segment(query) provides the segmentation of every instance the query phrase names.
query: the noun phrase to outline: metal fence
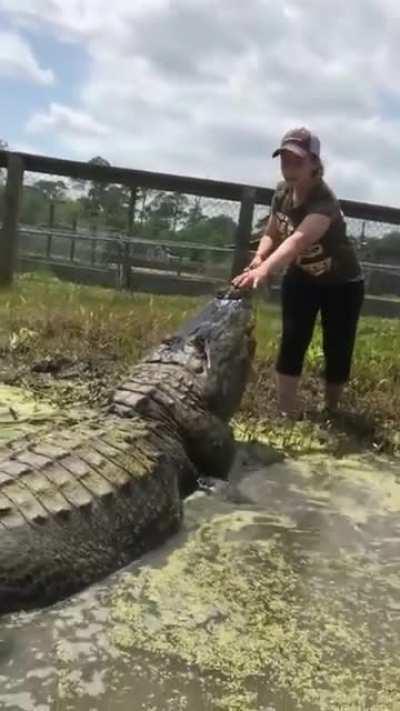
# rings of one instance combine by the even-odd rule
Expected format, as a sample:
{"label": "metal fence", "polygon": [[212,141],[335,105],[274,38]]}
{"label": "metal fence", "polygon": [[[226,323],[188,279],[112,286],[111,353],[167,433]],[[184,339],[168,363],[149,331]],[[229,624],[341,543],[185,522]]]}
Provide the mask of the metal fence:
{"label": "metal fence", "polygon": [[112,235],[101,232],[95,235],[51,229],[35,228],[24,225],[19,228],[19,262],[23,265],[37,267],[47,267],[54,270],[58,267],[80,268],[109,274],[111,284],[123,288],[135,288],[138,275],[159,280],[177,279],[208,286],[226,282],[230,277],[233,251],[232,247],[221,247],[193,242],[153,239],[128,236],[121,234]]}

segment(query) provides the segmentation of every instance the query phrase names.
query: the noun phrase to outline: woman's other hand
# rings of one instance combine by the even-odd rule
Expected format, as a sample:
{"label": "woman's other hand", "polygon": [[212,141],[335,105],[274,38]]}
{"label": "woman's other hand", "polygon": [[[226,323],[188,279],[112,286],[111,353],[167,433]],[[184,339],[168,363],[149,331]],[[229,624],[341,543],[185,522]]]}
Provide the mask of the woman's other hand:
{"label": "woman's other hand", "polygon": [[265,262],[261,261],[260,267],[248,267],[240,274],[235,277],[232,281],[233,286],[237,288],[250,288],[248,287],[257,288],[262,283],[266,281],[269,276],[269,269]]}

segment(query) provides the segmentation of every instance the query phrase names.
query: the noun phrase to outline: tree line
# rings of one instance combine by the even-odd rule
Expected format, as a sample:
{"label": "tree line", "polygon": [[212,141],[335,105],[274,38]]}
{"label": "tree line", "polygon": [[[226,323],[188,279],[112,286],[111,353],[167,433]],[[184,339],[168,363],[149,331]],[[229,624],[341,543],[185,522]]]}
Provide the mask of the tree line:
{"label": "tree line", "polygon": [[[88,231],[95,234],[103,231],[141,237],[145,239],[188,241],[214,246],[229,246],[233,244],[237,221],[222,210],[218,203],[205,198],[190,196],[177,192],[158,191],[139,187],[131,188],[126,186],[93,181],[39,178],[25,179],[21,212],[21,223],[30,226],[78,231]],[[4,209],[2,196],[5,186],[4,172],[0,179],[0,220]],[[109,162],[100,155],[90,160],[92,164],[110,166]],[[8,148],[4,141],[1,147]]]}

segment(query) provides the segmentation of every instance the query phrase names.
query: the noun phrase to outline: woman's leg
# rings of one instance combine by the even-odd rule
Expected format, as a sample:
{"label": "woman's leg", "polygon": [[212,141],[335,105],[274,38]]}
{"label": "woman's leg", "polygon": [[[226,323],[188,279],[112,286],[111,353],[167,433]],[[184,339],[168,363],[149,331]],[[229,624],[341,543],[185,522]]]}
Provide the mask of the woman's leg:
{"label": "woman's leg", "polygon": [[323,347],[325,358],[325,377],[326,385],[325,398],[327,408],[331,410],[337,409],[345,384],[349,380],[355,340],[360,313],[364,297],[364,281],[321,287],[321,319],[323,335]]}
{"label": "woman's leg", "polygon": [[276,365],[279,407],[280,411],[294,417],[297,415],[297,393],[300,376],[302,371],[305,354],[312,338],[315,322],[319,307],[319,289],[314,285],[288,277],[284,277],[281,290],[282,312],[282,333],[280,347]]}

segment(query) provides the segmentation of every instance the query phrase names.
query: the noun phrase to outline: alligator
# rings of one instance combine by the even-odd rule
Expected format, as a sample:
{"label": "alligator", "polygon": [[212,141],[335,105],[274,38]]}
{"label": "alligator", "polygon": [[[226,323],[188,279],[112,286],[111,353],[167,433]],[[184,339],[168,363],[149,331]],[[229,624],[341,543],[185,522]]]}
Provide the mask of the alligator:
{"label": "alligator", "polygon": [[97,424],[53,431],[22,445],[0,459],[0,614],[48,606],[73,594],[104,578],[165,541],[179,529],[182,519],[182,499],[195,489],[200,476],[227,477],[234,457],[235,445],[229,421],[239,406],[248,378],[255,346],[250,295],[230,287],[225,293],[216,296],[192,319],[131,368],[124,383],[113,393]]}

